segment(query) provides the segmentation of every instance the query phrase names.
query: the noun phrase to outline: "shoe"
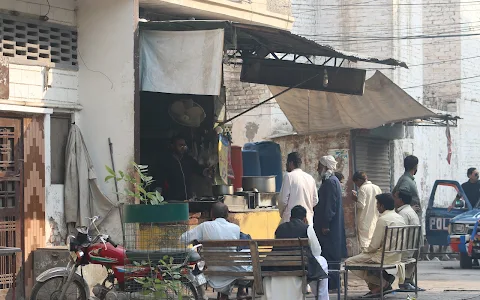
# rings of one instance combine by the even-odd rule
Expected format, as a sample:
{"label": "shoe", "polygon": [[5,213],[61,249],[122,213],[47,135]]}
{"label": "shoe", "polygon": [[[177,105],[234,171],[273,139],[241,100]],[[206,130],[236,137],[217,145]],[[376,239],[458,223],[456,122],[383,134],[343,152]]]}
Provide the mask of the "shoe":
{"label": "shoe", "polygon": [[[405,283],[403,284],[399,284],[399,292],[414,292],[415,290],[415,285],[412,283]],[[424,291],[426,290],[418,287],[417,286],[417,291]]]}
{"label": "shoe", "polygon": [[388,274],[386,279],[391,286],[395,280],[395,276],[391,274]]}

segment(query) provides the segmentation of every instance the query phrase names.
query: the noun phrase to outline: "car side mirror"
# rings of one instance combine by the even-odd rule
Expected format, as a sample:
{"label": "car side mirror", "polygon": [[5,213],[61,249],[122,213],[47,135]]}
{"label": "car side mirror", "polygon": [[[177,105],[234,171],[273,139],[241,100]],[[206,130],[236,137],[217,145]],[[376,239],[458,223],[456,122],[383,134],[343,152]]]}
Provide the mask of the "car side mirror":
{"label": "car side mirror", "polygon": [[457,199],[456,201],[455,199],[454,208],[459,209],[461,209],[465,207],[465,201],[461,199]]}

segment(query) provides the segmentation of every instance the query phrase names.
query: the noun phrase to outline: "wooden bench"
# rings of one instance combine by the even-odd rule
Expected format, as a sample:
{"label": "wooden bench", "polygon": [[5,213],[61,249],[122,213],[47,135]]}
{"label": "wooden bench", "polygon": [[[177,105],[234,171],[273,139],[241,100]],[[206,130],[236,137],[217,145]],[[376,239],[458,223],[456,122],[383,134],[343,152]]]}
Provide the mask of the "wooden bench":
{"label": "wooden bench", "polygon": [[396,264],[385,264],[385,255],[395,253],[402,254],[402,258],[400,262],[404,263],[406,267],[414,263],[415,291],[416,298],[418,298],[418,291],[417,287],[418,283],[417,268],[417,263],[420,250],[421,229],[421,225],[408,225],[406,226],[396,226],[386,227],[382,250],[380,263],[376,264],[365,263],[363,264],[345,264],[344,281],[344,299],[347,299],[348,275],[348,271],[357,270],[379,272],[381,287],[380,299],[384,299],[384,295],[383,286],[384,282],[383,275],[383,271],[394,269],[396,268]]}
{"label": "wooden bench", "polygon": [[[202,247],[200,254],[205,261],[206,265],[205,275],[210,276],[215,276],[238,277],[238,280],[251,281],[253,289],[252,295],[264,295],[263,277],[267,277],[290,276],[301,277],[302,281],[303,294],[306,295],[307,291],[307,266],[308,260],[306,250],[308,246],[308,239],[270,239],[266,240],[231,240],[201,241]],[[217,267],[230,267],[232,266],[241,267],[249,266],[250,270],[233,271],[217,270],[211,270]],[[239,252],[236,247],[245,247],[249,249]]]}

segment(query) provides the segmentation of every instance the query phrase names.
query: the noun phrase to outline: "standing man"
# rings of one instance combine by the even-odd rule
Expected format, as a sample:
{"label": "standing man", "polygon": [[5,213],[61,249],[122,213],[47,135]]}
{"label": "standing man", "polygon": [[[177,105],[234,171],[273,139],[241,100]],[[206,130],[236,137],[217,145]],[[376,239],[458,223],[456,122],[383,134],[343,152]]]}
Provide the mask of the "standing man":
{"label": "standing man", "polygon": [[381,189],[368,180],[367,174],[364,172],[355,172],[352,179],[359,192],[353,191],[353,199],[356,203],[357,215],[357,234],[361,251],[362,252],[366,251],[369,245],[373,235],[378,217],[378,212],[376,206],[376,196],[382,193]]}
{"label": "standing man", "polygon": [[404,163],[405,173],[400,177],[396,185],[393,190],[393,195],[395,195],[401,190],[408,191],[412,197],[412,201],[411,205],[414,210],[417,214],[420,221],[422,218],[422,212],[420,200],[418,193],[417,185],[416,184],[414,175],[416,175],[419,161],[416,156],[411,155],[404,158]]}
{"label": "standing man", "polygon": [[308,224],[313,225],[313,210],[318,202],[318,197],[315,179],[309,174],[301,170],[302,162],[301,155],[297,152],[291,152],[287,157],[286,169],[288,173],[284,177],[280,194],[280,207],[281,223],[289,222],[291,215],[291,209],[296,206],[299,205],[303,206],[307,211],[307,216]]}
{"label": "standing man", "polygon": [[163,172],[159,183],[162,185],[162,193],[166,200],[187,200],[193,197],[192,185],[193,175],[196,174],[200,176],[209,176],[209,169],[201,166],[196,160],[186,153],[188,149],[184,137],[176,136],[171,139],[171,156],[167,157],[163,163],[161,170]]}
{"label": "standing man", "polygon": [[340,288],[339,273],[341,259],[347,256],[346,245],[346,240],[344,224],[344,213],[342,203],[342,192],[340,183],[338,179],[334,174],[337,163],[333,156],[324,156],[320,159],[317,170],[320,176],[322,183],[318,192],[319,203],[314,210],[314,229],[319,240],[322,250],[322,256],[328,261],[328,269],[333,271],[329,276],[329,289],[333,291]]}
{"label": "standing man", "polygon": [[[381,194],[376,196],[378,213],[380,213],[371,242],[366,251],[355,256],[348,258],[345,262],[346,265],[351,264],[379,264],[382,259],[382,252],[383,252],[386,227],[393,226],[405,226],[405,222],[401,216],[395,212],[394,200],[391,194]],[[375,271],[360,270],[350,271],[357,276],[365,280],[369,288],[370,292],[365,297],[375,297],[379,296],[381,289],[381,281],[379,272]],[[393,252],[391,253],[384,253],[384,264],[394,264],[400,262],[402,254]],[[394,276],[383,271],[382,275],[384,279],[384,293],[392,289],[391,284],[396,280]],[[396,243],[397,236],[394,235],[387,238],[386,243],[391,245]]]}
{"label": "standing man", "polygon": [[[408,191],[400,190],[394,198],[395,202],[395,208],[397,213],[402,216],[405,222],[405,225],[420,225],[420,222],[418,216],[411,206],[412,196]],[[414,265],[410,264],[405,267],[405,281],[403,284],[399,284],[399,288],[404,291],[415,291],[415,287],[413,279],[415,268],[414,270]],[[405,253],[405,255],[412,258],[412,254],[416,256],[416,253]],[[419,291],[423,291],[423,289],[418,288]]]}

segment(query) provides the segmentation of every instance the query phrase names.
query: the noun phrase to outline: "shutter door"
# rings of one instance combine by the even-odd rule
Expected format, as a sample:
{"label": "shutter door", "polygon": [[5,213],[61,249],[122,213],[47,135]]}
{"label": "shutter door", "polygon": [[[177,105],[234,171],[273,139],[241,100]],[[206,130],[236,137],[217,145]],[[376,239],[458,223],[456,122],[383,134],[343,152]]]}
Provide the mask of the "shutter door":
{"label": "shutter door", "polygon": [[356,137],[355,142],[355,154],[354,158],[355,166],[355,171],[361,171],[366,172],[369,179],[373,183],[379,186],[383,192],[391,192],[391,175],[390,152],[390,144],[389,140],[378,139],[362,137]]}

